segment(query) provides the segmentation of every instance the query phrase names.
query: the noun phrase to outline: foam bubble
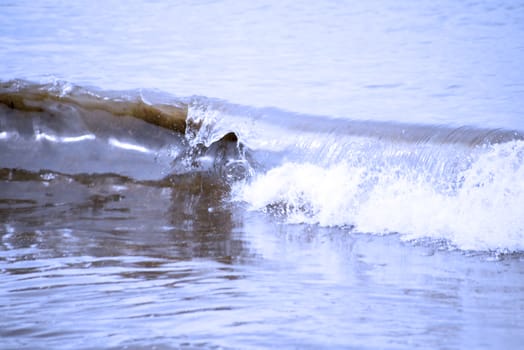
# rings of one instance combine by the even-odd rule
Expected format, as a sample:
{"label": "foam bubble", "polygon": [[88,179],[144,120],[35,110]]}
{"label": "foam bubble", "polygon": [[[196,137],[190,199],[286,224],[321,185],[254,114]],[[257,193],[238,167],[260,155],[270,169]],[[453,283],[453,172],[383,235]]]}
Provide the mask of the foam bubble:
{"label": "foam bubble", "polygon": [[360,193],[359,185],[363,182],[363,175],[364,169],[353,168],[349,169],[346,165],[342,164],[326,168],[311,164],[288,163],[273,169],[258,178],[250,184],[242,188],[241,193],[242,199],[248,202],[253,208],[267,210],[279,215],[286,215],[289,222],[296,223],[306,222],[311,223],[319,223],[326,226],[347,224],[353,218],[348,216],[354,211],[353,207]]}
{"label": "foam bubble", "polygon": [[[251,182],[239,184],[234,193],[237,199],[247,202],[253,209],[266,211],[284,217],[288,223],[307,223],[325,226],[352,226],[358,231],[376,234],[399,233],[403,239],[424,239],[445,240],[463,250],[490,250],[507,249],[513,251],[524,251],[524,141],[513,141],[507,143],[484,146],[466,168],[457,172],[453,177],[436,178],[428,173],[428,169],[414,165],[409,168],[384,165],[378,168],[372,164],[345,162],[329,166],[324,166],[308,163],[285,163],[255,177]],[[451,182],[443,187],[442,181]]]}

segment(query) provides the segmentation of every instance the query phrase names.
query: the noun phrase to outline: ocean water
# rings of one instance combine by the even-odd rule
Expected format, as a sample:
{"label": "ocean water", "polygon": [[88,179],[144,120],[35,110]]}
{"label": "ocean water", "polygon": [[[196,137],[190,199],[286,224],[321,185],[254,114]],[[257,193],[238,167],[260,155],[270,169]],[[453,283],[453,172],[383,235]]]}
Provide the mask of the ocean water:
{"label": "ocean water", "polygon": [[517,1],[368,2],[332,1],[314,3],[306,1],[75,1],[48,1],[0,1],[0,324],[1,349],[253,349],[278,348],[409,349],[519,349],[524,341],[524,5]]}

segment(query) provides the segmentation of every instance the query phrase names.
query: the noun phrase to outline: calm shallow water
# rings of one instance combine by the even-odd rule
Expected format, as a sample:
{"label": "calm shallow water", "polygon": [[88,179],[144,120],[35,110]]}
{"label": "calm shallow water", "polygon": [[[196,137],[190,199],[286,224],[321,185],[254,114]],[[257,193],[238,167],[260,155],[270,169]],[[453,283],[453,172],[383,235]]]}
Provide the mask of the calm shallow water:
{"label": "calm shallow water", "polygon": [[[23,78],[43,85],[17,81],[0,87],[0,349],[272,348],[441,349],[518,349],[524,341],[524,126],[522,117],[524,110],[524,6],[513,1],[404,3],[381,1],[361,3],[257,2],[203,1],[170,3],[165,1],[99,2],[20,1],[0,3],[0,82]],[[171,127],[169,116],[182,108],[187,110],[187,128]]]}

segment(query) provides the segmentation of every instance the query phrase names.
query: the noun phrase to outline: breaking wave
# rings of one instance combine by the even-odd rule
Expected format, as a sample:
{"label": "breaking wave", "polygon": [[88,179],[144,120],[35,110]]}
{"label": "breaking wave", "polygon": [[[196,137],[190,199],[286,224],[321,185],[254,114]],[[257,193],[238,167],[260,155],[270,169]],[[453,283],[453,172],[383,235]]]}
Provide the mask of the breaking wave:
{"label": "breaking wave", "polygon": [[267,212],[290,224],[302,223],[344,227],[354,231],[375,234],[399,234],[402,239],[446,241],[453,247],[466,250],[524,251],[524,136],[520,130],[485,129],[465,126],[420,125],[341,119],[292,113],[272,108],[254,108],[203,97],[176,97],[153,91],[110,92],[78,87],[62,82],[40,85],[22,81],[10,81],[0,85],[0,168],[75,174],[114,173],[141,181],[178,180],[177,176],[203,174],[228,188],[227,200],[243,203],[250,209]]}

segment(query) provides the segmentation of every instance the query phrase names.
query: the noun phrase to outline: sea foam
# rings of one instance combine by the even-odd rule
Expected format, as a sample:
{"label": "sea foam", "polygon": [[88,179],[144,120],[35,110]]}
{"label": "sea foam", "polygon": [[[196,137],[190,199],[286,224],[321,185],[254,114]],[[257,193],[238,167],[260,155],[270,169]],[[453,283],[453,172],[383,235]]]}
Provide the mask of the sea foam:
{"label": "sea foam", "polygon": [[431,239],[439,241],[444,240],[458,248],[466,250],[501,250],[519,251],[524,250],[524,141],[517,140],[500,144],[478,146],[477,155],[466,168],[446,179],[449,183],[445,186],[426,172],[415,167],[408,169],[393,165],[383,165],[379,167],[363,162],[356,164],[348,161],[326,166],[304,162],[288,162],[257,175],[250,181],[237,184],[234,193],[236,199],[247,203],[252,209],[265,211],[283,217],[286,222],[316,224],[323,226],[348,226],[359,232],[367,232],[377,234],[398,233],[405,240]]}

